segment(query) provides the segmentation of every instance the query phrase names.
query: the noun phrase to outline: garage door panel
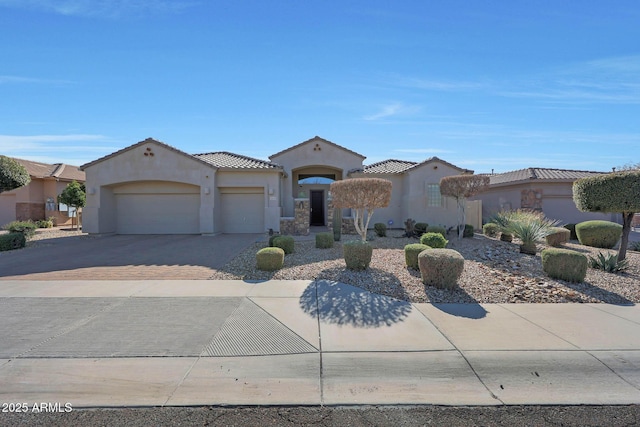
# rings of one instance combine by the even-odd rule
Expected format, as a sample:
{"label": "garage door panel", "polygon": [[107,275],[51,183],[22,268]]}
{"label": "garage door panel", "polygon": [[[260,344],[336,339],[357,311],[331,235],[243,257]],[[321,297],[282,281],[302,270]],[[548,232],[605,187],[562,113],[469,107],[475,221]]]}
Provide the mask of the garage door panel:
{"label": "garage door panel", "polygon": [[222,232],[227,233],[260,233],[264,232],[264,194],[242,194],[222,193],[221,198],[220,215],[222,226]]}
{"label": "garage door panel", "polygon": [[117,230],[118,234],[199,234],[199,212],[200,196],[196,194],[116,194]]}

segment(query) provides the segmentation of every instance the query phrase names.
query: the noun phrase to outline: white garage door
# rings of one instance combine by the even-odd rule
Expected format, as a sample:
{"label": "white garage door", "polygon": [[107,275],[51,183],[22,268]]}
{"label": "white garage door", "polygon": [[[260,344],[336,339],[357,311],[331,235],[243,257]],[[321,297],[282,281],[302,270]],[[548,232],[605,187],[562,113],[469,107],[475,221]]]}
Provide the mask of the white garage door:
{"label": "white garage door", "polygon": [[260,191],[260,193],[221,193],[220,219],[222,224],[222,232],[227,233],[260,233],[264,232],[264,198],[263,189],[260,188],[253,191]]}
{"label": "white garage door", "polygon": [[[121,187],[115,190],[117,233],[122,234],[198,234],[200,230],[199,212],[200,202],[199,187],[172,183],[168,183],[164,188],[155,184]],[[175,192],[177,187],[183,187],[181,192]]]}

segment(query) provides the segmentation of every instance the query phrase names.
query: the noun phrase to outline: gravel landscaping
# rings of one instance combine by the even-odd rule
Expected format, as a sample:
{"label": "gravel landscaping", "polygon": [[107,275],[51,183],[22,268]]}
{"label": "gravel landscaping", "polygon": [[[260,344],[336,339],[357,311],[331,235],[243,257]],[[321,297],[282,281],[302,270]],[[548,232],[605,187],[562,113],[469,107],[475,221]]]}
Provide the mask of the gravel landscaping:
{"label": "gravel landscaping", "polygon": [[[627,304],[640,302],[640,253],[628,251],[629,268],[623,273],[615,274],[589,269],[584,283],[577,284],[549,278],[543,273],[539,251],[546,245],[538,245],[538,254],[534,256],[520,254],[517,240],[511,243],[504,242],[478,234],[460,241],[450,235],[448,247],[459,251],[465,258],[464,272],[455,290],[443,290],[423,285],[418,271],[406,268],[403,249],[407,243],[416,243],[417,239],[401,237],[402,231],[390,230],[387,237],[382,238],[371,235],[370,242],[374,247],[372,261],[369,269],[362,272],[347,271],[342,255],[342,242],[358,238],[354,236],[345,236],[330,249],[316,249],[314,240],[307,238],[296,238],[295,252],[285,257],[284,268],[275,272],[265,272],[256,269],[255,253],[266,246],[266,242],[254,244],[241,253],[222,269],[215,272],[209,279],[239,279],[253,281],[276,279],[312,280],[323,279],[338,281],[360,287],[369,291],[412,302],[456,303],[600,303]],[[565,248],[582,252],[588,255],[614,251],[583,246],[576,241],[564,244]]]}

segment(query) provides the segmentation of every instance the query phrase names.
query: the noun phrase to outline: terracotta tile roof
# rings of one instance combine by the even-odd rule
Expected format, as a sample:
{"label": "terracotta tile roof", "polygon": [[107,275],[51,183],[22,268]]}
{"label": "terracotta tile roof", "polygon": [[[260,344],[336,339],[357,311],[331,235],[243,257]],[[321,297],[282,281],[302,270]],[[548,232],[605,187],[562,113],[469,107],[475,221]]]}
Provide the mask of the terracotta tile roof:
{"label": "terracotta tile roof", "polygon": [[[140,146],[145,144],[150,143],[156,144],[170,150],[187,157],[195,158],[195,157],[163,142],[157,140],[153,138],[148,138],[144,140],[122,149],[114,152],[110,154],[97,159],[93,161],[80,166],[80,169],[83,170],[91,166],[116,156],[125,152],[136,148]],[[209,165],[208,163],[196,158],[196,160]]]}
{"label": "terracotta tile roof", "polygon": [[365,166],[362,172],[367,173],[378,173],[397,174],[402,173],[408,169],[416,165],[418,162],[400,160],[394,159],[390,159],[379,162]]}
{"label": "terracotta tile roof", "polygon": [[583,171],[562,169],[540,168],[528,168],[492,175],[490,175],[490,184],[493,185],[520,182],[520,181],[539,180],[550,180],[573,181],[582,178],[600,175],[605,172]]}
{"label": "terracotta tile roof", "polygon": [[57,178],[64,181],[70,181],[75,180],[83,183],[86,180],[85,173],[75,166],[60,163],[50,164],[15,158],[14,159],[24,167],[32,178],[38,178],[42,179],[47,178]]}
{"label": "terracotta tile roof", "polygon": [[453,164],[443,160],[435,156],[434,156],[412,166],[412,167],[406,170],[414,169],[418,168],[424,165],[434,162],[439,162],[446,165],[458,170],[462,173],[465,174],[473,174],[474,171],[469,169],[461,168]]}
{"label": "terracotta tile roof", "polygon": [[271,159],[289,151],[296,149],[305,144],[310,143],[315,141],[318,142],[322,142],[333,146],[360,157],[364,160],[367,157],[348,149],[318,136],[312,138],[281,151],[268,157]]}
{"label": "terracotta tile roof", "polygon": [[215,152],[211,153],[196,154],[193,156],[218,168],[245,169],[282,169],[282,167],[274,163],[245,156],[227,152]]}

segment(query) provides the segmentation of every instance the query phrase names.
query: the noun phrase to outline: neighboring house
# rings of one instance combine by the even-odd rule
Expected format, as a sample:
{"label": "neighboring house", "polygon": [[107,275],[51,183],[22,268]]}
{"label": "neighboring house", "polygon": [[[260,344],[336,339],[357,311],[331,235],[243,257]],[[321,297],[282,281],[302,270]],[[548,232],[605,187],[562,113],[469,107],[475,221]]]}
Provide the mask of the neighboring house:
{"label": "neighboring house", "polygon": [[490,189],[476,196],[475,199],[482,201],[483,217],[485,221],[498,211],[524,208],[542,211],[546,217],[559,220],[565,224],[597,219],[619,222],[619,215],[615,214],[592,213],[579,211],[574,204],[572,186],[577,179],[601,175],[604,172],[583,171],[560,169],[536,168],[529,168],[490,175]]}
{"label": "neighboring house", "polygon": [[[387,208],[376,210],[373,222],[384,222],[394,227],[403,227],[403,221],[410,217],[418,221],[451,226],[456,225],[456,204],[439,194],[440,177],[471,172],[436,158],[419,163],[389,160],[368,166],[363,166],[364,156],[320,137],[315,137],[273,155],[266,161],[226,152],[215,152],[192,155],[150,138],[82,166],[87,175],[87,205],[83,210],[83,230],[91,233],[150,234],[260,233],[271,230],[285,234],[307,234],[311,225],[330,225],[333,212],[329,191],[330,183],[336,180],[365,176],[389,178],[394,184],[391,205]],[[350,212],[345,208],[343,215],[348,229]]]}
{"label": "neighboring house", "polygon": [[57,197],[71,181],[76,181],[84,184],[86,174],[76,166],[58,163],[50,164],[18,159],[14,159],[26,169],[32,179],[29,184],[14,190],[0,193],[0,226],[15,220],[40,220],[54,217],[57,225],[72,224],[72,219],[69,215],[69,210],[63,205],[57,204]]}

